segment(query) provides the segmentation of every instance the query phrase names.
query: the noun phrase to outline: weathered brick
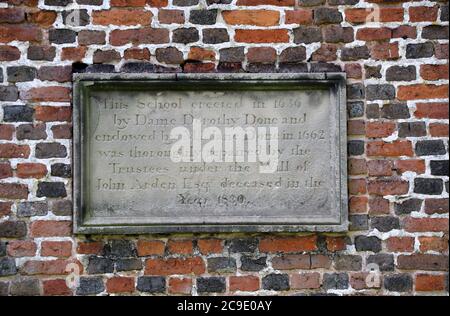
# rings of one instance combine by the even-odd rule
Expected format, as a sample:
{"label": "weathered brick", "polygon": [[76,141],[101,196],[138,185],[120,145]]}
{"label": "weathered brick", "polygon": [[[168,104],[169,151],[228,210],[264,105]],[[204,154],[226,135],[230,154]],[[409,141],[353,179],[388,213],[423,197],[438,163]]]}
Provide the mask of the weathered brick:
{"label": "weathered brick", "polygon": [[72,231],[72,225],[71,221],[67,221],[45,220],[40,221],[35,221],[31,223],[30,228],[30,233],[31,237],[57,237],[70,236]]}
{"label": "weathered brick", "polygon": [[147,259],[145,263],[145,275],[161,275],[184,274],[188,274],[192,273],[197,275],[201,274],[205,272],[205,263],[201,257],[191,257],[187,258],[179,258],[157,259]]}
{"label": "weathered brick", "polygon": [[164,277],[156,277],[142,276],[144,277],[139,277],[137,283],[137,290],[142,291],[140,292],[157,293],[161,293],[165,292],[166,288],[166,281]]}
{"label": "weathered brick", "polygon": [[150,25],[153,14],[149,11],[138,10],[132,9],[112,9],[108,10],[93,11],[92,16],[93,20],[93,24],[104,25],[127,25],[129,26],[134,25],[138,25],[145,26]]}
{"label": "weathered brick", "polygon": [[287,29],[262,29],[258,30],[240,29],[235,30],[235,42],[254,43],[280,43],[289,42],[289,37]]}
{"label": "weathered brick", "polygon": [[203,42],[207,44],[217,44],[227,42],[230,40],[227,29],[221,28],[215,28],[213,29],[203,29],[202,33],[203,37]]}
{"label": "weathered brick", "polygon": [[266,290],[270,290],[279,291],[289,290],[290,286],[289,285],[289,276],[286,274],[277,274],[273,273],[273,274],[266,275],[266,276],[262,278],[262,288]]}

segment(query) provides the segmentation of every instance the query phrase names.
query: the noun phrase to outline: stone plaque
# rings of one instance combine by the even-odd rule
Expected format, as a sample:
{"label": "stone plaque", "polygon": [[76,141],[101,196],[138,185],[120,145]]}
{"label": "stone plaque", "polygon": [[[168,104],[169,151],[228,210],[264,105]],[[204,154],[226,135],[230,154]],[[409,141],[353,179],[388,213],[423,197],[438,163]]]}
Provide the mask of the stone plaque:
{"label": "stone plaque", "polygon": [[75,233],[112,233],[129,234],[163,232],[299,231],[341,231],[347,229],[347,199],[345,74],[185,74],[155,75],[123,74],[82,74],[75,77],[74,88],[74,165]]}

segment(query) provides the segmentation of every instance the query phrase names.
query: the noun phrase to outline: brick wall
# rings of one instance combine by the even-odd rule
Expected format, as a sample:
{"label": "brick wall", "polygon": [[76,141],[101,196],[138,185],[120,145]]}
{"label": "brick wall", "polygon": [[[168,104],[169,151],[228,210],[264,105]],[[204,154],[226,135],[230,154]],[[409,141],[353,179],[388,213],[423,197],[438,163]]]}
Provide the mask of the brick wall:
{"label": "brick wall", "polygon": [[[446,1],[372,0],[302,0],[294,7],[294,0],[0,0],[0,295],[79,295],[116,293],[159,294],[259,293],[266,294],[320,293],[389,295],[398,294],[448,294],[448,117],[448,5]],[[307,72],[346,71],[348,79],[348,121],[350,232],[342,234],[230,234],[111,236],[73,236],[71,232],[71,72],[114,72]],[[373,262],[381,268],[381,285],[364,282]],[[81,271],[79,288],[67,287],[67,267]],[[79,10],[80,26],[72,24],[73,10]],[[364,22],[373,15],[375,4],[380,10],[375,22]]]}

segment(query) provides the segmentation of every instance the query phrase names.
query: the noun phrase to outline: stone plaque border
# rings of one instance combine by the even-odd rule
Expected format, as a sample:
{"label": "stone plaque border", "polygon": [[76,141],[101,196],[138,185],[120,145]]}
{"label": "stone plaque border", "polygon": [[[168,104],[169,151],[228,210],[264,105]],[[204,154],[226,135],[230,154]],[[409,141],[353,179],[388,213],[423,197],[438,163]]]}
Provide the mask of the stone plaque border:
{"label": "stone plaque border", "polygon": [[[202,232],[206,233],[223,232],[278,232],[347,231],[348,227],[347,159],[346,78],[345,73],[315,73],[275,74],[271,73],[243,74],[160,74],[100,73],[83,73],[73,75],[73,190],[74,214],[73,229],[75,234],[126,234]],[[219,86],[224,83],[237,84],[241,87],[253,88],[262,85],[268,85],[272,87],[282,87],[288,85],[329,85],[339,110],[335,111],[338,129],[333,136],[339,142],[335,149],[338,160],[330,163],[334,164],[339,178],[336,182],[339,186],[336,198],[340,208],[339,212],[340,216],[339,221],[317,224],[297,223],[275,224],[271,223],[213,224],[153,224],[145,225],[133,222],[131,217],[126,223],[114,225],[97,221],[94,223],[87,218],[88,211],[86,203],[83,183],[87,178],[83,171],[84,150],[83,135],[85,124],[83,113],[83,105],[90,90],[94,89],[96,85],[141,85],[162,84],[168,87],[178,84],[194,87],[200,83],[210,87]]]}

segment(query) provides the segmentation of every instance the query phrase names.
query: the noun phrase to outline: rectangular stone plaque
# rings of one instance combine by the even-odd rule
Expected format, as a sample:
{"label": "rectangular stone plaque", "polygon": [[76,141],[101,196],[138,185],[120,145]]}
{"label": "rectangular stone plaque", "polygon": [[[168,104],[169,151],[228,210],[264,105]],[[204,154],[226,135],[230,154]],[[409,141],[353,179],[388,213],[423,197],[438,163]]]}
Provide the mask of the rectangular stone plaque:
{"label": "rectangular stone plaque", "polygon": [[[75,214],[74,229],[76,233],[107,233],[130,234],[168,232],[301,231],[341,231],[347,229],[347,198],[345,74],[176,74],[160,75],[118,74],[79,74],[74,77],[74,196]],[[243,150],[238,150],[238,136],[231,137],[230,131],[242,131]],[[173,154],[187,151],[187,160],[178,161]],[[174,146],[182,144],[188,144],[177,151]],[[232,149],[235,156],[226,156]],[[218,155],[205,159],[212,152]],[[210,148],[213,139],[216,147]]]}

